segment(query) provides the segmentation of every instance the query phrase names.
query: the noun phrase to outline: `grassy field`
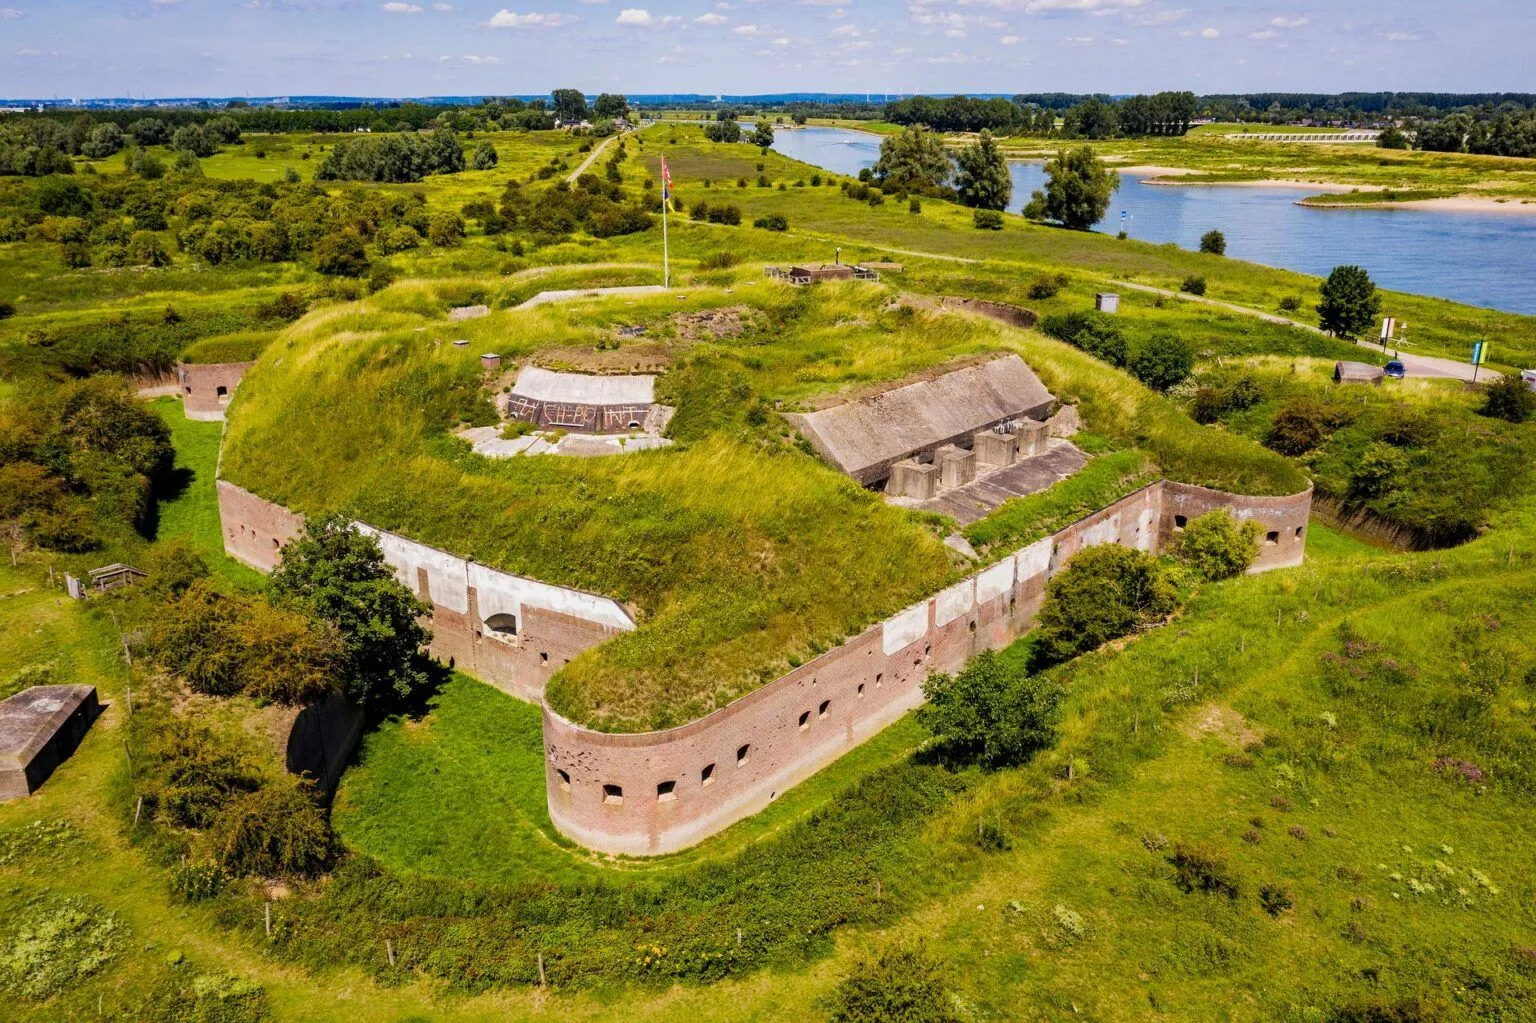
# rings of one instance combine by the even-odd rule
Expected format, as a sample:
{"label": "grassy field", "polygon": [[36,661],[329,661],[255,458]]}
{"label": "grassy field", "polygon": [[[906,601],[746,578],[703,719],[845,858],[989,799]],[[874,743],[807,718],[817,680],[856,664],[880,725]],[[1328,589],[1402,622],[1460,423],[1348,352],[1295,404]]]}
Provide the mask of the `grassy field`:
{"label": "grassy field", "polygon": [[[342,871],[273,904],[277,941],[266,939],[259,883],[199,905],[172,895],[167,869],[137,845],[123,774],[127,670],[112,621],[50,590],[42,559],[0,569],[0,686],[39,672],[97,685],[108,708],[78,751],[33,798],[0,806],[0,978],[30,948],[20,932],[73,912],[103,935],[105,956],[52,997],[0,992],[6,1020],[232,1018],[151,1013],[144,1000],[159,991],[259,989],[265,1019],[287,1021],[818,1020],[820,999],[871,949],[926,939],[966,1021],[1172,1018],[1195,1021],[1528,1020],[1536,1000],[1536,874],[1530,858],[1536,751],[1534,514],[1513,492],[1468,545],[1426,553],[1387,552],[1313,522],[1304,567],[1189,589],[1176,621],[1056,669],[1066,699],[1058,742],[1026,768],[950,775],[911,756],[925,734],[906,719],[753,817],[684,855],[642,862],[594,857],[559,839],[546,819],[536,712],[477,682],[457,675],[419,718],[386,721],[369,735],[339,794],[334,821],[355,859]],[[1053,313],[1083,307],[1114,278],[1167,284],[1198,268],[1221,298],[1271,311],[1287,293],[1310,297],[1316,281],[1210,257],[1024,226],[977,233],[958,209],[858,205],[771,154],[763,170],[786,190],[701,182],[706,171],[756,178],[756,150],[711,151],[671,125],[651,132],[647,160],[672,132],[680,195],[790,216],[788,234],[673,220],[673,254],[685,297],[547,307],[450,325],[444,310],[479,293],[501,311],[544,289],[655,281],[655,231],[613,240],[576,239],[517,258],[474,234],[463,247],[395,256],[411,280],[359,302],[327,300],[273,341],[235,400],[226,463],[271,496],[344,508],[508,564],[578,579],[633,580],[655,638],[695,579],[738,570],[741,553],[768,550],[858,578],[918,563],[933,588],[955,571],[930,528],[882,509],[786,443],[771,410],[988,348],[1023,353],[1057,393],[1079,399],[1099,455],[1076,481],[995,517],[973,538],[1000,549],[1136,480],[1145,458],[1165,472],[1243,479],[1258,490],[1300,480],[1299,470],[1249,442],[1287,389],[1308,390],[1344,348],[1316,335],[1220,311],[1126,293],[1120,320],[1133,346],[1164,330],[1194,339],[1205,375],[1252,372],[1275,384],[1265,403],[1220,428],[1194,429],[1169,400],[1047,338],[963,316],[900,312],[903,293],[982,295]],[[562,362],[629,358],[670,367],[661,386],[680,408],[678,465],[644,457],[561,475],[539,465],[483,465],[441,430],[478,407],[478,352]],[[200,271],[187,262],[156,276],[61,271],[44,245],[0,246],[0,265],[24,273],[22,313],[0,325],[0,344],[27,351],[37,328],[88,333],[123,311],[149,318],[171,303],[214,338],[231,333],[223,318],[315,277],[296,265]],[[221,426],[189,422],[166,400],[181,486],[161,504],[155,542],[184,537],[229,585],[260,585],[257,576],[222,556],[213,485]],[[803,292],[769,288],[758,263],[823,257],[838,243],[847,259],[916,250],[884,284]],[[1535,345],[1530,319],[1389,295],[1450,352],[1460,332],[1484,327],[1511,355]],[[1444,414],[1449,437],[1490,434],[1471,394],[1416,384],[1360,397]],[[1198,846],[1221,891],[1185,891],[1172,859],[1179,844]],[[562,151],[539,138],[497,138],[506,165],[533,168]],[[711,537],[713,563],[644,560],[697,530]],[[495,177],[423,185],[433,205],[497,190]],[[708,334],[686,317],[704,310],[734,310],[741,334]],[[560,492],[628,501],[581,522]],[[46,962],[74,970],[90,948],[73,940],[44,948]],[[832,604],[825,588],[763,588],[774,601]],[[1071,279],[1053,299],[1027,298],[1034,275],[1061,270]],[[518,503],[544,516],[526,534],[563,538],[543,551],[519,536]],[[597,352],[618,326],[640,325],[647,335]],[[880,609],[866,594],[844,610],[850,622]],[[550,965],[553,989],[536,987],[536,950]],[[26,398],[25,376],[5,380],[0,398]],[[1510,428],[1505,447],[1531,444],[1531,425]],[[615,521],[628,552],[594,538]],[[1465,447],[1469,465],[1493,465],[1478,441]],[[743,951],[703,966],[683,953]],[[708,491],[732,483],[748,494],[718,502]],[[699,265],[722,252],[744,259],[734,268]],[[815,626],[829,643],[845,625],[825,618]]]}

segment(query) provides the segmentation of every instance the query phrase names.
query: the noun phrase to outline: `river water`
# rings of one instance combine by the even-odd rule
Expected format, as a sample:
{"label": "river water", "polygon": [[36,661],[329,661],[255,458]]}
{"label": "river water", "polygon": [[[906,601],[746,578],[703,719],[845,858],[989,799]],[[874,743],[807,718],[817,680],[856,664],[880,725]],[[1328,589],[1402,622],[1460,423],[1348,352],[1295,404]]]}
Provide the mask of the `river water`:
{"label": "river water", "polygon": [[[1228,256],[1321,276],[1339,263],[1364,265],[1381,287],[1518,313],[1536,314],[1536,214],[1512,212],[1451,212],[1427,210],[1313,209],[1294,204],[1317,189],[1205,185],[1149,185],[1124,174],[1105,220],[1094,230],[1115,234],[1123,225],[1133,239],[1196,248],[1201,235],[1214,228],[1226,234]],[[830,126],[777,131],[774,148],[785,155],[842,175],[855,175],[878,160],[880,137]],[[1010,163],[1014,187],[1011,210],[1019,212],[1033,190],[1044,185],[1043,165],[1034,161]]]}

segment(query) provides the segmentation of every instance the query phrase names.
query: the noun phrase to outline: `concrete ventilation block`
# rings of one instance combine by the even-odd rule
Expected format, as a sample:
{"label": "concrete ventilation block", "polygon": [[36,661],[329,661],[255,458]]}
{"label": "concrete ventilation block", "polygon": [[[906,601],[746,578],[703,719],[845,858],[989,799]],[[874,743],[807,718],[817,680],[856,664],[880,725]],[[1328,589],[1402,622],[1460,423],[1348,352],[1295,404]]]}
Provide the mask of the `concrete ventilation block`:
{"label": "concrete ventilation block", "polygon": [[925,500],[932,498],[936,491],[938,471],[934,465],[919,463],[911,459],[893,464],[887,490],[890,495]]}
{"label": "concrete ventilation block", "polygon": [[501,364],[501,358],[499,354],[493,353],[485,353],[480,356],[480,361],[483,369],[492,370],[498,369]]}
{"label": "concrete ventilation block", "polygon": [[945,445],[935,453],[935,463],[938,467],[940,485],[944,487],[955,487],[962,486],[974,480],[976,471],[976,457],[974,453],[953,445]]}
{"label": "concrete ventilation block", "polygon": [[1034,420],[1025,420],[1014,434],[1017,446],[1018,457],[1022,459],[1039,455],[1045,453],[1049,434],[1048,423]]}
{"label": "concrete ventilation block", "polygon": [[1097,293],[1095,296],[1095,306],[1096,310],[1108,314],[1114,314],[1118,312],[1119,295],[1115,293]]}
{"label": "concrete ventilation block", "polygon": [[1012,464],[1015,460],[1015,439],[1009,435],[989,430],[975,433],[973,440],[973,450],[978,464],[994,467],[1000,467]]}

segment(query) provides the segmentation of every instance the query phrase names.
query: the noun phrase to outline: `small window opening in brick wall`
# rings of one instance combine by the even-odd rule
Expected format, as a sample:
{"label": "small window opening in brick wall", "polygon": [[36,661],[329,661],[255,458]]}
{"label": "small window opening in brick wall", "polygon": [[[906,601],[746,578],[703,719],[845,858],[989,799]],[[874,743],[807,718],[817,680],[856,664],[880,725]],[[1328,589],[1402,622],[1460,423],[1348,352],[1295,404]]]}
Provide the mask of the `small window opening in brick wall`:
{"label": "small window opening in brick wall", "polygon": [[1279,540],[1279,531],[1269,531],[1266,536],[1266,542],[1270,544],[1278,544]]}
{"label": "small window opening in brick wall", "polygon": [[557,769],[557,773],[559,781],[558,783],[561,790],[566,791],[570,791],[571,787],[571,782],[569,773],[562,769]]}
{"label": "small window opening in brick wall", "polygon": [[611,805],[622,805],[624,800],[622,787],[615,784],[604,784],[603,789],[603,803]]}
{"label": "small window opening in brick wall", "polygon": [[1302,538],[1304,533],[1304,526],[1296,526],[1295,529],[1294,534],[1297,539]]}
{"label": "small window opening in brick wall", "polygon": [[883,681],[883,673],[877,673],[875,677],[875,685],[877,689],[882,687]]}
{"label": "small window opening in brick wall", "polygon": [[1187,525],[1187,517],[1183,515],[1175,515],[1174,520],[1174,530],[1183,530]]}
{"label": "small window opening in brick wall", "polygon": [[865,691],[865,685],[861,682],[857,687],[857,697],[861,699],[864,697]]}
{"label": "small window opening in brick wall", "polygon": [[711,785],[714,779],[715,764],[712,763],[705,766],[701,771],[701,786],[707,786]]}
{"label": "small window opening in brick wall", "polygon": [[669,780],[658,783],[657,788],[657,802],[668,802],[676,800],[675,788],[676,784],[675,780]]}
{"label": "small window opening in brick wall", "polygon": [[818,711],[818,717],[822,719],[826,718],[828,716],[830,704],[830,700],[822,702],[819,706]]}
{"label": "small window opening in brick wall", "polygon": [[750,744],[744,744],[737,749],[736,758],[738,765],[743,765],[748,762],[751,749]]}
{"label": "small window opening in brick wall", "polygon": [[798,720],[798,726],[801,731],[806,730],[809,725],[810,711],[805,711],[800,714]]}
{"label": "small window opening in brick wall", "polygon": [[540,652],[540,659],[541,663],[547,663],[549,659],[549,656],[547,652]]}

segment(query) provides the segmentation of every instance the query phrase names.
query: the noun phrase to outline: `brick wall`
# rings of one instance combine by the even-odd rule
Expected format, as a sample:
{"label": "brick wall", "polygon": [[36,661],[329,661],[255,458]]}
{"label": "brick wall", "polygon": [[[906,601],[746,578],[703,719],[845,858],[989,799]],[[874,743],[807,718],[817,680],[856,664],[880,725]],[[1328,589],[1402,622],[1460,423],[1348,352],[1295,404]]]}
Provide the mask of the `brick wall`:
{"label": "brick wall", "polygon": [[1264,543],[1254,572],[1300,563],[1311,491],[1282,498],[1245,498],[1181,484],[1158,482],[1027,547],[708,716],[670,730],[641,734],[606,734],[585,729],[544,708],[548,805],[555,827],[586,847],[613,854],[648,855],[682,850],[762,809],[793,785],[815,773],[922,702],[921,684],[931,671],[956,671],[977,652],[1004,647],[1029,629],[1043,599],[1047,580],[1079,549],[1101,543],[1118,543],[1149,551],[1158,550],[1180,528],[1178,517],[1192,518],[1219,506],[1261,522],[1277,541]]}
{"label": "brick wall", "polygon": [[189,419],[208,421],[223,420],[226,408],[244,374],[255,363],[249,362],[212,364],[179,364],[176,373],[185,414]]}

